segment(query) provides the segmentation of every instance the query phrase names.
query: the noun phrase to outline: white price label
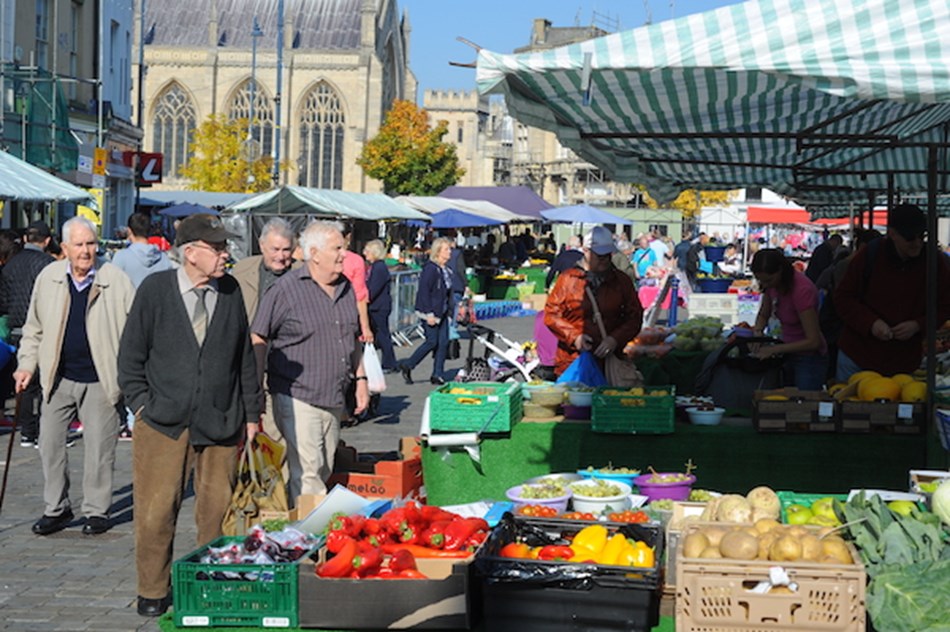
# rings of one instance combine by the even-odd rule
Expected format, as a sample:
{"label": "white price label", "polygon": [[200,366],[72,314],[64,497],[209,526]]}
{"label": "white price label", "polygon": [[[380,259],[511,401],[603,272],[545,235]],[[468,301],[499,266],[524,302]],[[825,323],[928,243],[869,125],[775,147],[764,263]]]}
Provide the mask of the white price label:
{"label": "white price label", "polygon": [[494,403],[499,401],[499,397],[496,395],[491,395],[487,397],[487,401],[490,402]]}
{"label": "white price label", "polygon": [[182,616],[182,626],[210,626],[210,618],[206,616],[199,616],[192,615],[188,616]]}
{"label": "white price label", "polygon": [[899,419],[913,419],[913,405],[911,404],[902,403],[898,405],[897,415]]}
{"label": "white price label", "polygon": [[834,402],[819,402],[818,413],[819,417],[829,418],[834,416]]}

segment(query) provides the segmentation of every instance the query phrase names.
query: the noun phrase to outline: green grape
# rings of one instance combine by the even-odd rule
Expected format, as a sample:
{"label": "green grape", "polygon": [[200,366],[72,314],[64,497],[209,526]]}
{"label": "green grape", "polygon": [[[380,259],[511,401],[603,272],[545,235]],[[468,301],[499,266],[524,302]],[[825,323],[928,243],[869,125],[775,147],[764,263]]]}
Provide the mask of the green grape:
{"label": "green grape", "polygon": [[520,494],[521,498],[526,499],[543,499],[556,498],[567,494],[564,486],[554,481],[548,480],[541,483],[529,485],[523,485]]}
{"label": "green grape", "polygon": [[650,503],[650,509],[656,510],[671,511],[674,505],[674,501],[667,499],[663,499],[661,500],[655,500]]}
{"label": "green grape", "polygon": [[623,494],[623,489],[602,479],[594,479],[591,481],[586,481],[582,483],[571,484],[571,488],[576,495],[588,497],[599,498],[617,496]]}
{"label": "green grape", "polygon": [[694,502],[708,502],[712,497],[711,491],[700,489],[693,489],[690,494],[688,500]]}

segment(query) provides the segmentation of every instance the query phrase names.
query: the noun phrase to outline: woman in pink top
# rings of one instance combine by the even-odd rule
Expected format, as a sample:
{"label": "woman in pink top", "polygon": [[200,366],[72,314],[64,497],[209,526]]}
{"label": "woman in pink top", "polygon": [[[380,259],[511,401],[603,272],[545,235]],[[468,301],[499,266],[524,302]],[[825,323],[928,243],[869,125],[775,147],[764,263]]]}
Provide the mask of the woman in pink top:
{"label": "woman in pink top", "polygon": [[784,355],[784,380],[786,385],[805,390],[821,390],[825,384],[827,368],[827,346],[820,329],[818,315],[818,291],[814,283],[802,273],[794,269],[792,264],[779,249],[765,249],[757,252],[752,260],[751,269],[762,291],[762,298],[754,329],[756,335],[762,335],[773,315],[781,324],[781,344],[761,346],[755,353],[756,357],[765,358],[775,355]]}

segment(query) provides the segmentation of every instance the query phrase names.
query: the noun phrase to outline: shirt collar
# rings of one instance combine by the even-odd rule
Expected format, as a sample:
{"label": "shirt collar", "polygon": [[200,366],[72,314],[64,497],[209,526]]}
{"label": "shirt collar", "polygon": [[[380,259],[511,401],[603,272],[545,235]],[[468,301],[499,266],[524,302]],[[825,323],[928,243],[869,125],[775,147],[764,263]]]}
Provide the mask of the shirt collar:
{"label": "shirt collar", "polygon": [[[184,265],[177,269],[176,276],[180,293],[183,295],[193,290],[196,286],[188,276],[184,269]],[[218,279],[213,278],[203,287],[207,287],[216,292],[218,289]]]}
{"label": "shirt collar", "polygon": [[90,269],[85,277],[82,281],[77,281],[72,274],[71,262],[67,261],[67,276],[77,291],[82,291],[91,285],[92,285],[95,280],[96,271],[96,267],[94,266]]}

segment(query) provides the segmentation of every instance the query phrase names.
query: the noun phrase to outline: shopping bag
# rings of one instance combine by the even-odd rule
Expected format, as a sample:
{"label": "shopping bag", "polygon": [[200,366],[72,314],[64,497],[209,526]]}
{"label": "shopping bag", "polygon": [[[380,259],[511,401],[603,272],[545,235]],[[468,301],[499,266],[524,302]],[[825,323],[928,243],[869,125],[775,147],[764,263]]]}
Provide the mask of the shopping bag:
{"label": "shopping bag", "polygon": [[451,360],[456,360],[460,358],[461,352],[461,345],[459,339],[451,339],[447,342],[446,355],[446,359]]}
{"label": "shopping bag", "polygon": [[607,385],[607,381],[603,373],[600,368],[596,359],[592,353],[588,351],[583,351],[567,368],[557,380],[558,383],[569,382],[579,382],[589,387],[597,387]]}
{"label": "shopping bag", "polygon": [[280,511],[284,512],[288,510],[287,494],[280,468],[273,465],[268,457],[263,454],[256,440],[245,442],[238,467],[237,478],[229,506],[222,522],[222,534],[230,536],[245,535],[249,526],[259,517],[262,511]]}
{"label": "shopping bag", "polygon": [[371,342],[364,345],[363,362],[364,370],[366,376],[370,393],[381,393],[385,391],[387,386],[380,360],[375,347]]}
{"label": "shopping bag", "polygon": [[623,388],[630,388],[642,386],[644,381],[642,374],[637,368],[634,362],[630,359],[618,357],[613,353],[609,353],[605,359],[605,375],[607,383],[611,386]]}

